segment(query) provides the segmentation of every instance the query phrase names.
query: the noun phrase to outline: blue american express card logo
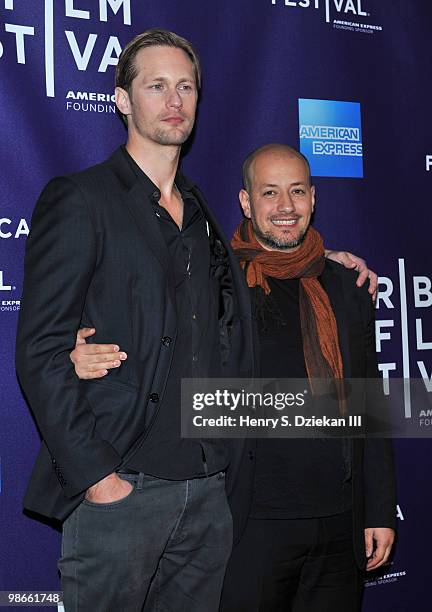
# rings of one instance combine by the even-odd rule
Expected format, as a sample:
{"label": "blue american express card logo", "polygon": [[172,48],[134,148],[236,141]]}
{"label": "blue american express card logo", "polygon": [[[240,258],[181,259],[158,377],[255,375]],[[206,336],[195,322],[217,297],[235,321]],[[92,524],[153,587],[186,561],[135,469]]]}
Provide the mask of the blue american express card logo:
{"label": "blue american express card logo", "polygon": [[308,99],[299,99],[299,127],[300,149],[310,162],[312,175],[317,176],[346,177],[363,178],[363,153],[360,103],[339,101]]}

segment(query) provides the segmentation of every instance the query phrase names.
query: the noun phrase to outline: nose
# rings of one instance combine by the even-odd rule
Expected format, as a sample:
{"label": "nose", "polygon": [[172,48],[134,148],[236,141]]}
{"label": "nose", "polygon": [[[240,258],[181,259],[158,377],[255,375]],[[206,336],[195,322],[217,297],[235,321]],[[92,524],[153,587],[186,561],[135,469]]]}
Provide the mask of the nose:
{"label": "nose", "polygon": [[167,106],[171,107],[172,108],[181,108],[183,103],[182,99],[179,93],[176,88],[173,88],[169,90],[167,100]]}
{"label": "nose", "polygon": [[284,193],[286,194],[282,194],[278,202],[277,207],[278,212],[283,212],[290,213],[294,211],[294,203],[289,193]]}

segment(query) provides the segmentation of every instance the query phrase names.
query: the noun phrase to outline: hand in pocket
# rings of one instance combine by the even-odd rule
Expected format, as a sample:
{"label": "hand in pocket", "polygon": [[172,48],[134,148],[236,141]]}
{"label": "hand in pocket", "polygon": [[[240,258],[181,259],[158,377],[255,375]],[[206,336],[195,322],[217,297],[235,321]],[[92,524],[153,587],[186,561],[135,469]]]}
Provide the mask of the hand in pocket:
{"label": "hand in pocket", "polygon": [[106,504],[116,502],[128,496],[134,488],[133,484],[119,477],[116,473],[112,473],[100,481],[89,487],[86,493],[85,499],[92,503],[99,504]]}

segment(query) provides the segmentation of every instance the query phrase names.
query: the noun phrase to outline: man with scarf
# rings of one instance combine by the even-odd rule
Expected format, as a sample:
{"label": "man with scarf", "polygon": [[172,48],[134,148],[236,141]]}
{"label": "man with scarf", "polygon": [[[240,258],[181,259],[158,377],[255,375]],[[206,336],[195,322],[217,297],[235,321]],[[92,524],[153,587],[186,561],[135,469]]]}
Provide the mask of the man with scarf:
{"label": "man with scarf", "polygon": [[[385,439],[272,439],[247,440],[229,486],[234,525],[234,548],[226,572],[221,608],[222,612],[348,612],[360,610],[363,569],[372,570],[386,562],[394,539],[396,505],[391,445]],[[354,273],[325,258],[323,240],[310,223],[315,204],[315,189],[311,184],[309,164],[301,153],[285,145],[271,144],[254,151],[246,160],[243,167],[244,188],[238,194],[245,217],[234,234],[232,246],[244,271],[251,294],[257,327],[261,378],[332,379],[377,377],[373,307],[368,290],[356,287]]]}

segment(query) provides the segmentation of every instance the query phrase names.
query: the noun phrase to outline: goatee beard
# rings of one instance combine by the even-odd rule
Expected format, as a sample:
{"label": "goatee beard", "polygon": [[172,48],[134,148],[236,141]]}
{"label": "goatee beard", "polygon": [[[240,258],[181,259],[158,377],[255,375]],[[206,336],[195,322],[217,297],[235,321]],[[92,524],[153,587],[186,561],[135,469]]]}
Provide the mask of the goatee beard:
{"label": "goatee beard", "polygon": [[293,240],[283,239],[279,239],[274,236],[270,231],[266,232],[262,232],[253,220],[253,227],[256,238],[264,245],[271,249],[284,250],[289,250],[297,247],[304,241],[308,228],[301,233],[297,238]]}

